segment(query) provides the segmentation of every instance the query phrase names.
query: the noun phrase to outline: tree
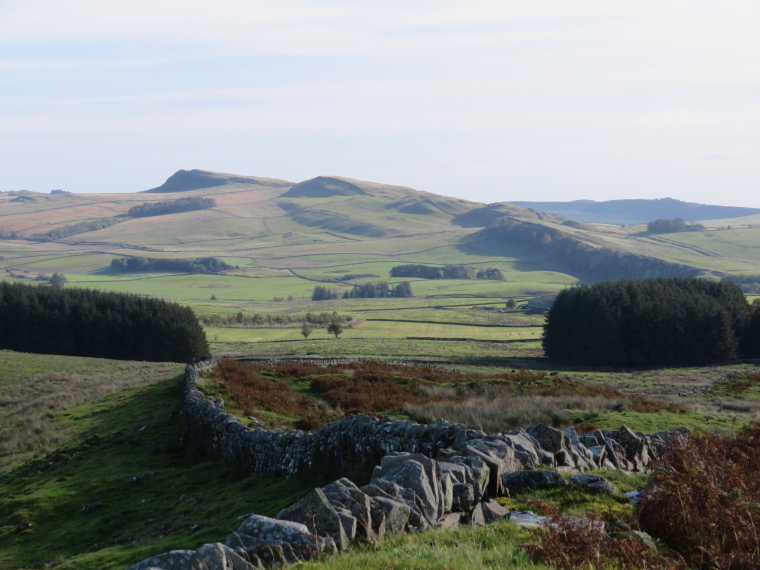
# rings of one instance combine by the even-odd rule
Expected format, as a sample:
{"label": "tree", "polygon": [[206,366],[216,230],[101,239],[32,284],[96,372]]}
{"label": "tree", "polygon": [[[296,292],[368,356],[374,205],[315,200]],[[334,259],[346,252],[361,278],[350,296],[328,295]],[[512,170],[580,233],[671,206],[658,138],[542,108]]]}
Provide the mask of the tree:
{"label": "tree", "polygon": [[516,301],[513,299],[509,299],[506,303],[506,308],[510,309],[514,309],[516,306]]}
{"label": "tree", "polygon": [[310,336],[314,329],[307,324],[302,325],[301,333],[305,340]]}
{"label": "tree", "polygon": [[326,287],[319,286],[315,286],[311,297],[312,301],[317,301],[337,299],[338,295],[336,291],[331,290]]}
{"label": "tree", "polygon": [[50,286],[57,288],[63,288],[68,281],[64,274],[55,272],[50,279]]}
{"label": "tree", "polygon": [[337,339],[340,334],[342,334],[343,330],[339,322],[332,322],[327,328],[327,332],[334,335],[336,339]]}
{"label": "tree", "polygon": [[597,366],[682,366],[706,364],[735,359],[739,354],[751,352],[751,343],[747,333],[749,308],[740,288],[731,282],[718,283],[696,278],[659,278],[639,281],[603,282],[562,290],[548,314],[543,336],[543,347],[547,356]]}

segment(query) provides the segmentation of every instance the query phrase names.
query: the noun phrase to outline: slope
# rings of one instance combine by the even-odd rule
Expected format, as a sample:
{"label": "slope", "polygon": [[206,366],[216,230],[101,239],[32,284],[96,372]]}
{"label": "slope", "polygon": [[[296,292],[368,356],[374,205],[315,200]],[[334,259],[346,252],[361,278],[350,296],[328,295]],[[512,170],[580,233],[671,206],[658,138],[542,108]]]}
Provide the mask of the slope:
{"label": "slope", "polygon": [[[353,279],[341,280],[346,275],[376,276],[370,280],[386,280],[395,265],[412,263],[472,265],[477,268],[496,267],[505,274],[507,282],[438,281],[434,288],[421,280],[414,289],[419,294],[501,295],[551,293],[577,281],[667,275],[760,274],[759,229],[747,227],[661,236],[642,233],[639,228],[601,227],[569,222],[551,214],[507,204],[483,204],[407,188],[334,176],[321,176],[296,184],[280,180],[194,170],[177,172],[154,192],[125,194],[49,195],[26,193],[19,202],[19,193],[0,193],[0,279],[29,279],[64,271],[72,284],[178,298],[194,304],[211,296],[207,288],[219,288],[214,297],[230,299],[271,299],[277,296],[307,297],[315,281],[333,282],[337,288],[352,287]],[[170,258],[220,257],[238,269],[211,276],[152,275],[113,275],[107,270],[112,259],[123,256]],[[188,197],[208,197],[216,202],[210,209],[132,219],[125,215],[132,206]],[[36,237],[55,228],[76,228],[68,237],[43,241]]]}

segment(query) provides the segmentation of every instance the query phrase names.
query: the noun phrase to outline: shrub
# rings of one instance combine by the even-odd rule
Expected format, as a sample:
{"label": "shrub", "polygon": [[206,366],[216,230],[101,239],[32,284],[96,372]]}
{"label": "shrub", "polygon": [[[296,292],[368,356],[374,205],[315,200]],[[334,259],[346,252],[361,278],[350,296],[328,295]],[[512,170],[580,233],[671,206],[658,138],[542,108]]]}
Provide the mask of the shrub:
{"label": "shrub", "polygon": [[734,438],[706,433],[673,442],[660,460],[659,467],[651,476],[644,497],[637,508],[637,516],[642,529],[655,536],[668,546],[682,554],[688,562],[702,568],[748,569],[760,567],[760,473],[760,423],[745,426]]}
{"label": "shrub", "polygon": [[548,529],[535,531],[534,535],[541,541],[523,545],[533,562],[541,562],[558,568],[575,570],[580,568],[600,570],[611,567],[623,570],[636,570],[644,568],[654,570],[680,570],[686,567],[678,555],[662,556],[638,539],[626,537],[608,538],[601,521],[595,515],[586,520],[554,514]]}

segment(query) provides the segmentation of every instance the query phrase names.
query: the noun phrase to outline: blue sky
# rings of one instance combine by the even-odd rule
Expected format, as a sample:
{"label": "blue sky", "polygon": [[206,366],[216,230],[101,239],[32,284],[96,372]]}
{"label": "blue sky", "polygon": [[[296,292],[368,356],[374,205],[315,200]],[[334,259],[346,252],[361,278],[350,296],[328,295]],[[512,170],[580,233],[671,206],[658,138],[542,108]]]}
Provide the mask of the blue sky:
{"label": "blue sky", "polygon": [[0,0],[0,190],[61,188],[75,192],[133,192],[157,186],[176,170],[194,168],[296,180],[331,174],[401,185],[479,201],[603,199],[671,197],[696,202],[759,207],[760,143],[760,2],[653,1],[620,3],[596,0],[515,2],[511,0],[342,2],[293,0],[261,1],[134,0],[120,4],[90,0]]}

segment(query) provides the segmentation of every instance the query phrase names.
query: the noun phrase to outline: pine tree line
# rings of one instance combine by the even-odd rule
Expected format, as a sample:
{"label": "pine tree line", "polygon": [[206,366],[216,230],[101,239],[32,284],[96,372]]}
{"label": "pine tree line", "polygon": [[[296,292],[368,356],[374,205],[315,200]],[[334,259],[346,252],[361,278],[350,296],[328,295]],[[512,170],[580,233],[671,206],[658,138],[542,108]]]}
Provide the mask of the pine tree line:
{"label": "pine tree line", "polygon": [[543,334],[543,346],[547,356],[595,366],[680,366],[705,364],[729,360],[742,356],[760,356],[760,311],[749,305],[739,287],[732,283],[680,277],[598,283],[564,290],[558,296],[548,315]]}
{"label": "pine tree line", "polygon": [[65,289],[46,286],[0,283],[0,348],[25,352],[133,360],[191,362],[208,353],[209,349],[204,332],[192,310],[166,301],[125,294],[103,292],[86,289]]}

